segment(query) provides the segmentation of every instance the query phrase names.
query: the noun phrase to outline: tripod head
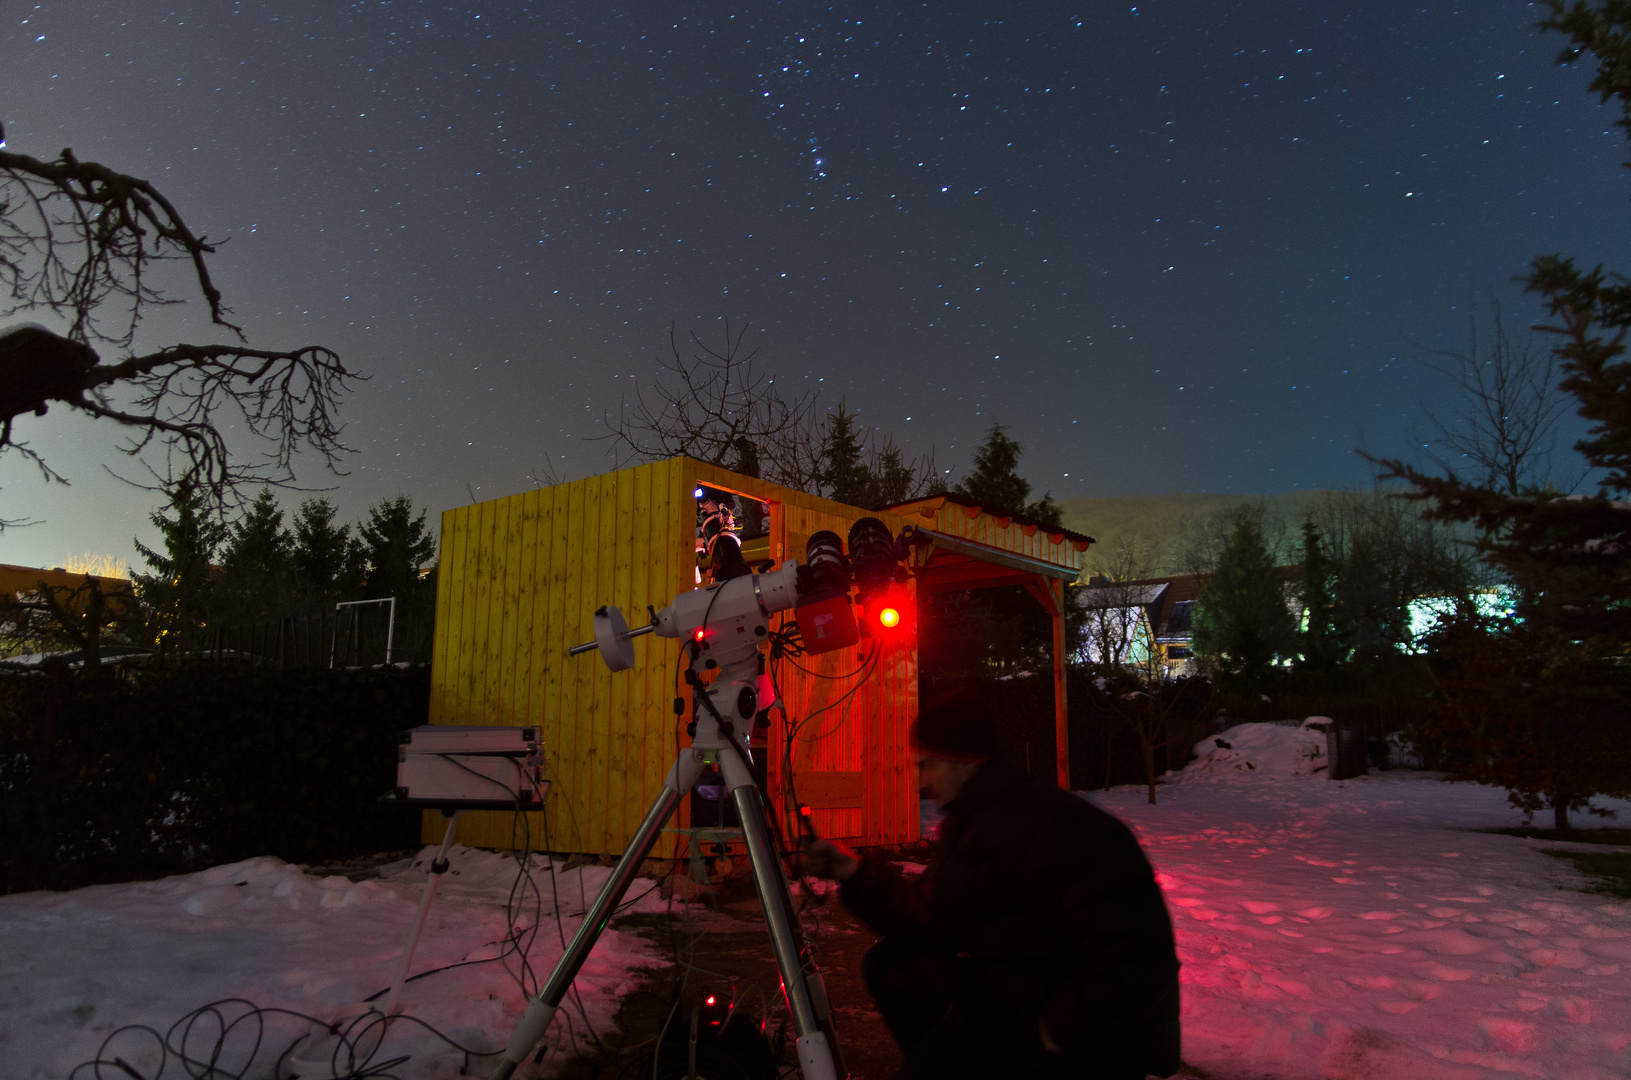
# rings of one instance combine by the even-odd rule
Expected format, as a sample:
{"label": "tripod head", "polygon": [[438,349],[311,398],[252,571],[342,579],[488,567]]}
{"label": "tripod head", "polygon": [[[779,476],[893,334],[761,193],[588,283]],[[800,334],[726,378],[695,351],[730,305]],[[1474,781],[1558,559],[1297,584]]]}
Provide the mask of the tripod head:
{"label": "tripod head", "polygon": [[568,649],[569,656],[597,650],[611,671],[623,671],[634,665],[632,639],[648,634],[682,639],[721,668],[740,654],[752,654],[769,635],[770,615],[795,608],[805,652],[818,653],[855,643],[859,636],[851,609],[850,590],[855,585],[861,602],[908,577],[903,563],[912,548],[928,542],[910,526],[896,539],[878,518],[859,518],[850,529],[850,555],[846,557],[839,535],[825,529],[808,538],[805,566],[790,558],[774,571],[737,573],[681,595],[661,610],[650,609],[650,623],[631,629],[617,606],[603,606],[594,613],[595,640]]}

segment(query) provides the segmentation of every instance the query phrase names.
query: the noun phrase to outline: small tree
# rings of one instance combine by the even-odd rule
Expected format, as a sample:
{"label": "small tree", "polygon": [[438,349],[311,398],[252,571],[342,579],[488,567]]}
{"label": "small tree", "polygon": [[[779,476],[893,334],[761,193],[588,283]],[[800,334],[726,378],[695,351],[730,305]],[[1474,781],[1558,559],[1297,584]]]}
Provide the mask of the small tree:
{"label": "small tree", "polygon": [[1194,649],[1217,665],[1218,669],[1248,691],[1259,692],[1276,660],[1294,650],[1296,625],[1287,603],[1287,590],[1264,539],[1259,509],[1245,506],[1235,514],[1235,520],[1212,573],[1202,583],[1192,618]]}
{"label": "small tree", "polygon": [[1441,627],[1435,642],[1441,673],[1424,734],[1456,777],[1506,787],[1512,804],[1530,815],[1550,807],[1558,836],[1569,836],[1571,811],[1589,810],[1603,816],[1610,812],[1591,806],[1593,795],[1631,795],[1631,742],[1625,738],[1624,701],[1602,693],[1597,659],[1539,627],[1464,615]]}
{"label": "small tree", "polygon": [[1093,684],[1100,711],[1110,713],[1116,725],[1132,733],[1138,742],[1146,780],[1148,804],[1156,805],[1157,754],[1169,753],[1168,732],[1174,721],[1192,721],[1210,712],[1214,699],[1210,685],[1204,677],[1189,677],[1167,682],[1157,660],[1139,667],[1109,670],[1095,679]]}
{"label": "small tree", "polygon": [[147,617],[147,634],[162,647],[178,635],[201,629],[215,613],[216,598],[210,569],[226,531],[212,512],[200,487],[185,479],[169,488],[169,516],[163,510],[152,513],[150,520],[160,531],[163,550],[158,552],[135,540],[136,548],[150,567],[150,573],[133,573],[136,593]]}

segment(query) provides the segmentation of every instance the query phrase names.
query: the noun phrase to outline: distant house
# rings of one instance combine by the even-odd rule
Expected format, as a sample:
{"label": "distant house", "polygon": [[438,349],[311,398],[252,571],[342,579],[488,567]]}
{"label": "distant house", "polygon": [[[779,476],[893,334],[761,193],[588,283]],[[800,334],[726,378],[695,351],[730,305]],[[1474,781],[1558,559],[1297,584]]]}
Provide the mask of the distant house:
{"label": "distant house", "polygon": [[[1091,578],[1086,586],[1074,590],[1075,603],[1088,614],[1080,660],[1140,668],[1159,662],[1168,678],[1194,673],[1194,660],[1192,619],[1203,576],[1180,575],[1115,583],[1105,578]],[[1287,604],[1300,623],[1303,611],[1295,587],[1301,576],[1301,565],[1276,568],[1286,587]]]}
{"label": "distant house", "polygon": [[1087,615],[1079,658],[1085,662],[1137,667],[1160,663],[1170,678],[1185,673],[1193,656],[1190,623],[1194,603],[1202,580],[1193,574],[1113,583],[1108,578],[1092,578],[1086,586],[1073,590],[1074,601]]}

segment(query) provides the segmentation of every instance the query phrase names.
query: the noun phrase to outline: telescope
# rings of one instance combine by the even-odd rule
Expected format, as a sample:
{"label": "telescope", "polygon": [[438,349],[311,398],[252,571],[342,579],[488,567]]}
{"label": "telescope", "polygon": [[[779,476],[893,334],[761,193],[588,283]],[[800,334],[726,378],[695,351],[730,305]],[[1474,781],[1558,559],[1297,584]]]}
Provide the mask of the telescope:
{"label": "telescope", "polygon": [[[568,990],[668,819],[705,770],[717,769],[734,803],[794,1028],[798,1063],[804,1080],[840,1080],[847,1077],[825,988],[793,904],[790,885],[771,838],[771,825],[764,799],[751,774],[748,738],[753,725],[765,726],[777,693],[761,647],[772,640],[815,655],[856,644],[862,636],[849,599],[852,587],[863,609],[908,578],[903,564],[913,547],[926,542],[912,527],[896,538],[879,518],[862,517],[850,528],[848,556],[838,534],[824,529],[809,537],[804,566],[791,559],[775,570],[757,574],[743,559],[722,500],[710,500],[704,540],[713,583],[680,595],[660,611],[648,607],[649,622],[631,630],[619,608],[606,604],[593,613],[594,640],[568,649],[570,656],[596,651],[613,673],[635,666],[634,639],[648,634],[683,641],[686,681],[692,692],[691,745],[680,752],[657,796],[549,978],[527,1008],[491,1078],[505,1080],[540,1043]],[[899,606],[877,606],[877,623],[886,631],[902,624]],[[772,616],[792,610],[795,625],[772,630]]]}

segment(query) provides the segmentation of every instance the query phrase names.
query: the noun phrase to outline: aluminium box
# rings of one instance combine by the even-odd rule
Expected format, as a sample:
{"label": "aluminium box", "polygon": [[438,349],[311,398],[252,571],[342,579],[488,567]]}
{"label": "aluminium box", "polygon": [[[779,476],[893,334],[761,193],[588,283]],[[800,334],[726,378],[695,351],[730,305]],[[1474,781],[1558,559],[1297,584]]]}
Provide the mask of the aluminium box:
{"label": "aluminium box", "polygon": [[540,810],[550,782],[542,778],[542,747],[537,726],[520,727],[424,725],[405,732],[398,753],[397,786],[391,798],[395,802],[447,810],[465,809]]}

